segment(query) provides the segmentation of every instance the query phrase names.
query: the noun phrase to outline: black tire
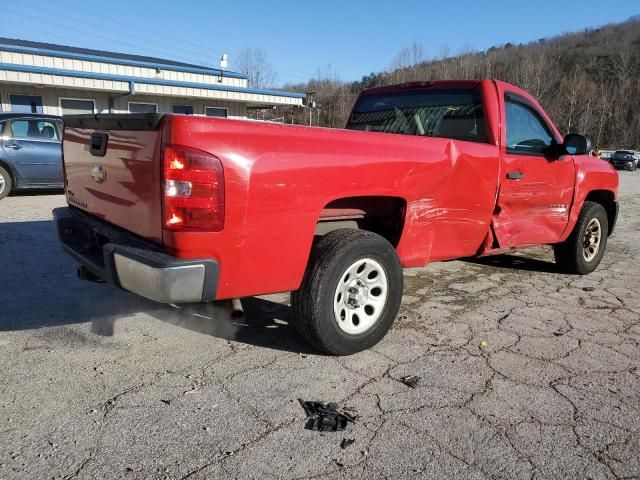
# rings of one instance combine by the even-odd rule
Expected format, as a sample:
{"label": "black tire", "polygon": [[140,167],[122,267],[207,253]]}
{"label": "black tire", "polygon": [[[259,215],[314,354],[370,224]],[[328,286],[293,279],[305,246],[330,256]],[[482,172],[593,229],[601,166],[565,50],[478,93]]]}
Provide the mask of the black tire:
{"label": "black tire", "polygon": [[[392,326],[399,309],[403,292],[403,271],[394,247],[384,238],[371,232],[352,229],[339,229],[331,232],[320,238],[314,246],[303,281],[298,291],[292,293],[292,302],[293,324],[302,337],[324,353],[335,355],[349,355],[369,348],[379,342]],[[344,327],[339,326],[337,316],[334,312],[334,307],[351,312],[336,299],[340,298],[338,287],[339,282],[345,281],[343,288],[347,288],[346,272],[362,259],[364,265],[367,259],[377,262],[386,276],[386,300],[376,320],[364,331],[358,334],[351,334],[344,331]],[[355,320],[349,319],[353,325],[358,325]],[[362,304],[365,310],[371,306]],[[374,295],[375,286],[370,292]],[[365,283],[364,289],[369,292]]]}
{"label": "black tire", "polygon": [[12,178],[8,171],[4,167],[0,166],[0,199],[5,198],[11,191],[13,187]]}
{"label": "black tire", "polygon": [[[554,246],[555,259],[558,266],[564,271],[568,273],[584,275],[593,272],[598,266],[604,254],[606,248],[608,233],[608,219],[607,214],[604,208],[601,204],[589,201],[585,201],[573,231],[567,240],[560,244]],[[600,234],[600,239],[594,257],[587,259],[588,254],[584,252],[586,239],[587,229],[595,221],[599,222]]]}

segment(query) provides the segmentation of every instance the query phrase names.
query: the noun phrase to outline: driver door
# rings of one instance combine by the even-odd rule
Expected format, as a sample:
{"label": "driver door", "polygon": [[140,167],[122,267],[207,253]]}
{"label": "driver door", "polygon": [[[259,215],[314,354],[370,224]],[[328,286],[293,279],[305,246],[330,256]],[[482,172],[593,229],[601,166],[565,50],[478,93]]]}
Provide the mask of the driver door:
{"label": "driver door", "polygon": [[501,148],[502,164],[500,186],[497,203],[492,222],[494,232],[500,247],[513,247],[558,242],[567,225],[572,200],[575,175],[573,159],[570,155],[556,155],[559,139],[535,105],[527,99],[517,94],[506,92],[504,96],[504,106],[502,123],[506,129]]}

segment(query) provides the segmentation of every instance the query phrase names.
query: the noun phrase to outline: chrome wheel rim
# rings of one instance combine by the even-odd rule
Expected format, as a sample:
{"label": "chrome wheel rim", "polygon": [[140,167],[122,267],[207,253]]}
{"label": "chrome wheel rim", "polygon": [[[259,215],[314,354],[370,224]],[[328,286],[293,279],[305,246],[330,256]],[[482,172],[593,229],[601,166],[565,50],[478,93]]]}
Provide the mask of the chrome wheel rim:
{"label": "chrome wheel rim", "polygon": [[380,263],[370,258],[362,258],[351,264],[342,274],[335,290],[333,299],[334,305],[334,318],[339,328],[346,333],[353,335],[361,334],[372,328],[382,315],[388,296],[388,275]]}
{"label": "chrome wheel rim", "polygon": [[592,261],[596,256],[599,250],[600,242],[601,244],[602,232],[601,225],[598,219],[594,218],[587,225],[583,241],[583,256],[586,262]]}
{"label": "chrome wheel rim", "polygon": [[6,182],[4,177],[1,173],[0,175],[0,193],[1,195],[4,191],[6,187]]}

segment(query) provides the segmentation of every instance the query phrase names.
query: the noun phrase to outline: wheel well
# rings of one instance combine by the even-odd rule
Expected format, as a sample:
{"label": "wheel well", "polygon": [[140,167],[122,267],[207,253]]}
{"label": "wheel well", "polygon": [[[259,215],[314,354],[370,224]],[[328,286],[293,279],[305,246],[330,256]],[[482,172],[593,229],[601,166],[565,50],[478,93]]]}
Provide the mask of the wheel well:
{"label": "wheel well", "polygon": [[331,231],[343,228],[352,228],[370,231],[380,235],[385,238],[395,247],[399,242],[403,227],[406,209],[406,201],[400,197],[380,196],[365,196],[363,197],[350,197],[333,200],[324,207],[320,215],[316,228],[316,235],[323,235]]}
{"label": "wheel well", "polygon": [[612,233],[615,225],[617,213],[617,208],[613,192],[606,190],[597,190],[589,192],[585,200],[595,202],[601,204],[605,209],[608,219],[608,236]]}

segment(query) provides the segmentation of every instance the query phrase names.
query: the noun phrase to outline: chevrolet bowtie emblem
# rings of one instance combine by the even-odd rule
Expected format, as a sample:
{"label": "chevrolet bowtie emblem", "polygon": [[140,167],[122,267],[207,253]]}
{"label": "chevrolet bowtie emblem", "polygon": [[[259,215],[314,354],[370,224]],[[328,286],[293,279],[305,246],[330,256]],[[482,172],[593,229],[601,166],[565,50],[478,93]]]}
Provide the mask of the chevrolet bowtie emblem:
{"label": "chevrolet bowtie emblem", "polygon": [[96,182],[101,183],[105,181],[106,177],[106,171],[102,165],[98,164],[96,164],[91,168],[90,173],[91,176]]}

